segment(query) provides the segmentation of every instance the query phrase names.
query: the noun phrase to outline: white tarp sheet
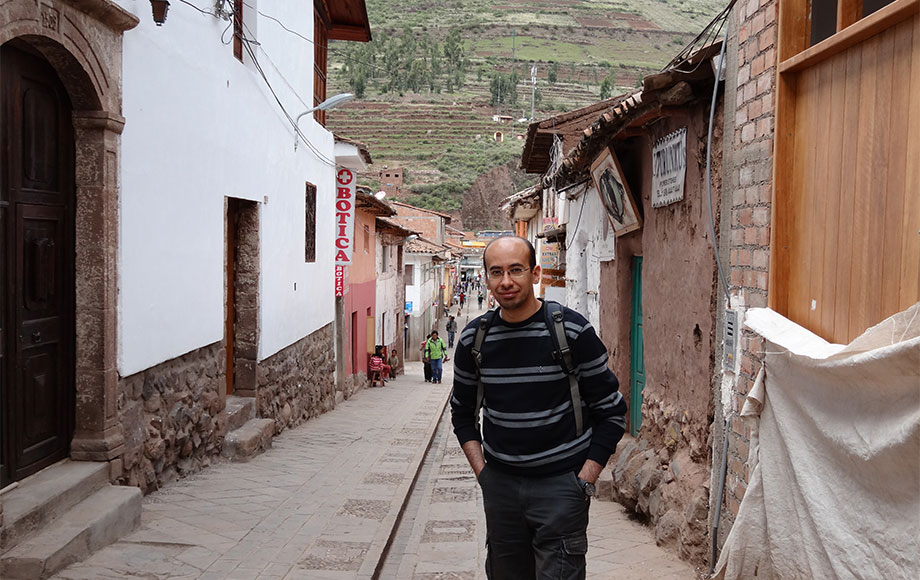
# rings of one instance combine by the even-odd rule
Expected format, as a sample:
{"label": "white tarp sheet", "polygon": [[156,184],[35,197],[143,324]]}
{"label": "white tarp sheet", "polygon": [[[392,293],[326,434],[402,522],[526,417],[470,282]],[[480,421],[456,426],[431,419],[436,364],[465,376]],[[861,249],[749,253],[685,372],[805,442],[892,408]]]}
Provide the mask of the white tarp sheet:
{"label": "white tarp sheet", "polygon": [[804,579],[917,580],[920,576],[920,302],[863,333],[847,346],[831,344],[769,309],[751,309],[744,324],[765,338],[765,365],[741,412],[750,419],[753,432],[749,455],[750,482],[717,565],[715,579]]}

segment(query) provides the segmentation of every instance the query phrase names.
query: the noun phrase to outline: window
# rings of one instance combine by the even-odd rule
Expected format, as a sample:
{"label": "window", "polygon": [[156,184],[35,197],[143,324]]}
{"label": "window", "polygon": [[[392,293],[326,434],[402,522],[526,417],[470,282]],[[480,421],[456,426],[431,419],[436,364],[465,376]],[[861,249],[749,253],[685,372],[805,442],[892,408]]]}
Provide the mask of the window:
{"label": "window", "polygon": [[[326,99],[328,34],[328,18],[314,3],[314,106],[317,106]],[[326,118],[326,111],[316,110],[313,115],[317,122],[325,126]]]}
{"label": "window", "polygon": [[363,225],[363,243],[364,253],[367,254],[369,253],[370,238],[369,233],[369,228],[367,225]]}
{"label": "window", "polygon": [[785,24],[785,28],[781,27],[781,50],[780,59],[785,60],[836,35],[854,24],[891,4],[906,3],[898,0],[812,0],[808,2],[786,2],[780,7],[781,21]]}
{"label": "window", "polygon": [[397,268],[398,270],[402,270],[403,266],[403,249],[401,246],[397,246],[396,250],[397,252]]}
{"label": "window", "polygon": [[381,273],[385,273],[389,271],[390,265],[390,254],[392,246],[382,246],[382,264]]}
{"label": "window", "polygon": [[406,264],[405,267],[405,285],[410,286],[414,285],[414,264]]}
{"label": "window", "polygon": [[242,62],[243,58],[243,37],[244,31],[243,24],[244,12],[243,14],[244,4],[244,0],[233,0],[233,52],[235,57]]}
{"label": "window", "polygon": [[305,191],[305,262],[311,263],[316,261],[316,257],[315,253],[316,245],[316,186],[307,181]]}

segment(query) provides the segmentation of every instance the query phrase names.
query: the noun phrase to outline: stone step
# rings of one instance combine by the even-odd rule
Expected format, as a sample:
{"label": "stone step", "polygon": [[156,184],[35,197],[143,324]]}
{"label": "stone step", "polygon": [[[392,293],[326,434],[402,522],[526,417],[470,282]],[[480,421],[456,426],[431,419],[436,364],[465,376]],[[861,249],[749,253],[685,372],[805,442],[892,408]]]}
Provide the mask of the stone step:
{"label": "stone step", "polygon": [[25,580],[46,579],[67,565],[86,559],[92,553],[110,544],[140,526],[142,493],[138,488],[106,485],[63,514],[52,524],[0,556],[0,576],[5,580]]}
{"label": "stone step", "polygon": [[8,551],[18,545],[24,538],[53,522],[63,514],[98,490],[108,485],[109,464],[104,462],[88,462],[64,460],[45,469],[19,482],[18,488],[2,495],[3,509],[3,525],[0,531],[0,553]]}
{"label": "stone step", "polygon": [[241,397],[231,395],[227,397],[225,409],[227,418],[227,431],[230,432],[240,428],[248,421],[255,418],[255,399],[252,397]]}
{"label": "stone step", "polygon": [[222,455],[233,461],[244,462],[272,447],[271,446],[275,428],[273,419],[251,419],[241,427],[227,434],[222,449]]}

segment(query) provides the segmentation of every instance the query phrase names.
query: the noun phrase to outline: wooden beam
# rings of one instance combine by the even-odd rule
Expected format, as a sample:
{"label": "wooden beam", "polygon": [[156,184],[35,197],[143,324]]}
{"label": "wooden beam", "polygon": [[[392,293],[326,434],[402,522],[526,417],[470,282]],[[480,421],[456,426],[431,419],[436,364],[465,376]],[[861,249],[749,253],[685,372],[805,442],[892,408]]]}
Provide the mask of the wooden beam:
{"label": "wooden beam", "polygon": [[369,31],[365,27],[361,26],[349,25],[335,24],[329,29],[328,38],[331,40],[337,40],[363,42],[367,42],[371,39]]}

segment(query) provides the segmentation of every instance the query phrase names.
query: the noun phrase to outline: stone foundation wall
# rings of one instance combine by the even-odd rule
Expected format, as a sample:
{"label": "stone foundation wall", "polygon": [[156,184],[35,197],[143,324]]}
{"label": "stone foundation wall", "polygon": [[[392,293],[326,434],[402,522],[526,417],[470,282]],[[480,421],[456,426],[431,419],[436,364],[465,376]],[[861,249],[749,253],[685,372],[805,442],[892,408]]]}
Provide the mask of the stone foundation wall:
{"label": "stone foundation wall", "polygon": [[[624,439],[610,463],[613,468],[614,484],[614,500],[643,518],[654,529],[657,545],[670,546],[677,550],[682,558],[698,565],[707,564],[709,556],[709,533],[708,520],[710,467],[708,455],[694,457],[686,444],[682,444],[683,430],[677,421],[666,422],[665,445],[659,446],[658,440],[643,437]],[[646,426],[644,417],[643,431]]]}
{"label": "stone foundation wall", "polygon": [[334,330],[331,323],[259,363],[257,369],[257,413],[259,417],[275,419],[276,433],[301,424],[311,418],[331,410],[335,407],[336,393],[335,387]]}
{"label": "stone foundation wall", "polygon": [[221,343],[214,343],[131,376],[119,379],[118,410],[120,421],[124,428],[125,445],[122,457],[123,471],[118,483],[139,487],[145,494],[181,477],[194,473],[209,465],[214,457],[218,456],[226,432],[225,399],[220,395],[225,387],[224,368],[224,351]]}

